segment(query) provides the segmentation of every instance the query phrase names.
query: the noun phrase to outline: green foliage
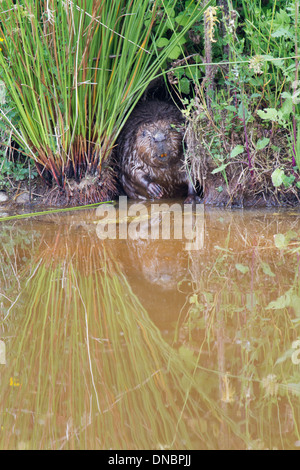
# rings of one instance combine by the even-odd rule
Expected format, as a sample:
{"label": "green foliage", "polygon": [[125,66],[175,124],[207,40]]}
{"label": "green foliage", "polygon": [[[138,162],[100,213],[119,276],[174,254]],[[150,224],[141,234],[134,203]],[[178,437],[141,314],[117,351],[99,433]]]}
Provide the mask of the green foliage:
{"label": "green foliage", "polygon": [[[247,160],[251,175],[256,154],[265,155],[267,161],[272,159],[271,149],[278,143],[272,140],[278,129],[284,129],[289,143],[286,147],[283,161],[276,165],[284,171],[271,176],[276,187],[299,188],[299,139],[295,130],[300,119],[299,97],[298,64],[294,57],[298,47],[300,34],[298,1],[290,0],[239,2],[235,0],[199,2],[189,0],[142,2],[135,0],[129,4],[125,0],[109,2],[74,2],[15,2],[8,0],[1,3],[2,29],[0,33],[5,39],[2,45],[0,77],[4,80],[13,105],[1,115],[13,131],[14,137],[31,156],[48,170],[59,185],[64,186],[66,177],[82,178],[86,171],[97,174],[103,160],[108,158],[127,117],[151,81],[158,75],[168,73],[170,83],[182,100],[186,115],[192,116],[195,108],[194,96],[203,103],[203,112],[198,110],[198,117],[207,116],[206,106],[214,127],[207,134],[213,144],[207,146],[217,167],[215,172],[222,172],[225,179],[230,158]],[[204,66],[208,59],[205,41],[205,24],[202,13],[211,7],[215,8],[215,20],[210,26],[211,61],[220,67]],[[232,133],[240,134],[240,142],[232,140]],[[257,128],[270,130],[270,134],[255,132]],[[230,150],[223,143],[232,141]]]}
{"label": "green foliage", "polygon": [[16,182],[35,178],[37,175],[37,173],[33,166],[31,162],[15,162],[7,160],[5,157],[0,157],[0,187],[10,187],[9,178]]}
{"label": "green foliage", "polygon": [[244,146],[240,145],[237,145],[231,152],[230,157],[233,158],[238,155],[244,152]]}
{"label": "green foliage", "polygon": [[[192,0],[174,2],[170,1],[163,2],[165,6],[164,12],[160,12],[157,16],[153,28],[152,43],[154,48],[161,52],[166,51],[164,62],[161,64],[164,69],[171,69],[181,94],[188,95],[190,92],[192,83],[204,74],[204,69],[192,68],[188,67],[178,68],[178,62],[187,65],[186,56],[192,56],[195,63],[202,64],[203,60],[199,54],[200,49],[203,56],[204,51],[204,40],[203,42],[204,30],[202,16],[198,13],[203,11],[203,7],[207,7],[214,3],[213,0],[209,0],[204,5],[199,2],[198,4]],[[146,28],[150,21],[149,13],[145,20]],[[161,30],[161,36],[157,39],[155,35],[158,30]],[[175,69],[172,68],[175,63]]]}
{"label": "green foliage", "polygon": [[[243,3],[243,10],[245,25],[245,36],[247,40],[247,48],[250,54],[257,57],[261,62],[260,70],[255,70],[260,76],[263,86],[264,99],[261,100],[262,108],[257,110],[257,116],[265,123],[269,122],[278,127],[288,129],[290,133],[290,140],[294,140],[294,147],[290,158],[295,165],[296,161],[296,153],[295,148],[300,139],[294,133],[290,121],[296,122],[300,119],[299,96],[300,92],[298,80],[298,66],[294,56],[298,46],[300,30],[297,11],[299,7],[298,2],[292,1],[277,1],[267,3],[263,9],[260,2]],[[293,174],[287,175],[283,168],[277,168],[272,175],[272,180],[275,187],[283,186],[288,187],[294,185],[299,186],[299,165],[297,165],[298,177]]]}
{"label": "green foliage", "polygon": [[[180,43],[184,43],[184,34],[193,23],[201,18],[202,10],[198,4],[191,3],[188,19],[185,26],[176,25],[172,29],[172,36],[159,51],[154,43],[163,43],[163,34],[165,30],[165,22],[160,21],[161,17],[172,18],[172,10],[162,2],[142,2],[135,0],[129,3],[124,0],[102,1],[57,2],[29,1],[24,3],[7,0],[1,3],[0,18],[2,22],[1,34],[5,39],[0,57],[1,74],[19,117],[19,131],[9,116],[1,115],[13,130],[14,136],[29,153],[31,157],[48,171],[59,186],[64,186],[65,177],[81,178],[87,171],[94,174],[100,170],[102,161],[108,157],[127,117],[153,78],[157,75],[168,56],[173,54]],[[178,7],[175,0],[171,8]]]}
{"label": "green foliage", "polygon": [[[20,157],[20,152],[17,158],[9,151],[12,143],[11,140],[12,133],[6,121],[13,123],[14,128],[18,128],[19,122],[19,117],[4,83],[0,78],[0,105],[1,110],[0,121],[0,188],[11,186],[10,181],[11,180],[15,182],[26,180],[30,177],[34,178],[37,174],[32,163],[25,157]],[[2,119],[4,114],[7,119]],[[19,151],[22,152],[22,147]],[[0,71],[0,76],[1,78],[1,69]]]}
{"label": "green foliage", "polygon": [[273,172],[271,178],[272,176],[272,181],[274,186],[277,187],[284,185],[285,187],[289,187],[295,180],[295,176],[293,175],[286,175],[284,169],[280,168],[276,168]]}
{"label": "green foliage", "polygon": [[[299,2],[290,0],[240,2],[228,0],[228,12],[224,7],[224,2],[215,1],[210,3],[216,10],[220,28],[213,28],[216,42],[210,43],[212,59],[203,51],[203,42],[192,47],[188,42],[183,43],[188,57],[197,50],[197,61],[193,57],[188,65],[184,63],[181,55],[179,67],[172,72],[178,92],[181,96],[194,92],[204,111],[203,116],[192,99],[182,101],[190,104],[185,109],[190,117],[194,111],[198,120],[207,118],[211,125],[207,132],[209,151],[216,165],[212,173],[223,172],[224,178],[231,158],[246,160],[252,178],[256,154],[265,160],[259,163],[276,170],[272,164],[275,146],[280,157],[277,171],[272,176],[274,187],[300,189],[300,135],[297,131],[297,125],[300,120],[300,92],[298,76],[298,62],[295,58],[299,45],[300,32],[299,15]],[[202,53],[204,57],[204,62],[213,62],[220,66],[209,70],[210,65],[204,66],[199,58]],[[277,144],[277,134],[284,135],[285,140],[283,146]],[[233,134],[240,137],[240,142],[232,138]],[[261,166],[254,171],[261,172]]]}
{"label": "green foliage", "polygon": [[[155,45],[158,49],[165,47],[171,43],[176,44],[168,51],[166,58],[167,62],[175,60],[187,53],[191,53],[193,49],[193,43],[187,34],[178,39],[176,31],[181,30],[191,25],[191,20],[195,15],[195,2],[190,0],[186,0],[188,1],[175,3],[171,1],[165,3],[166,5],[164,15],[158,16],[157,20],[155,23],[154,30],[159,29],[161,21],[164,24],[163,28],[161,31],[162,36],[154,41]],[[194,34],[199,34],[203,35],[203,25],[199,21],[193,24],[193,30]],[[150,19],[146,18],[145,25],[149,23]],[[199,5],[197,10],[201,11],[201,6]],[[211,4],[211,1],[206,4]]]}

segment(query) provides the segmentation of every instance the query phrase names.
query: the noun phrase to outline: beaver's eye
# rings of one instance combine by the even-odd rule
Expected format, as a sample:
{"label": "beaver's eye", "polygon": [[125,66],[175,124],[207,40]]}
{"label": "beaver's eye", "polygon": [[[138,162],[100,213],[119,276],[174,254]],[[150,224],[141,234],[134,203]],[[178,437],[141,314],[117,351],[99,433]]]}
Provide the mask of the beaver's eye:
{"label": "beaver's eye", "polygon": [[146,137],[147,134],[145,130],[142,132],[142,137]]}

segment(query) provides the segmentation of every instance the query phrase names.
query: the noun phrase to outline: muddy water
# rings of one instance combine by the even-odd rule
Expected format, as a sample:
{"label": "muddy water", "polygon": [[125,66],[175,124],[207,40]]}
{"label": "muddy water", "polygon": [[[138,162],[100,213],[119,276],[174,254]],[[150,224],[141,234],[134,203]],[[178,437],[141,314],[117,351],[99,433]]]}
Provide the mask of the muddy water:
{"label": "muddy water", "polygon": [[201,209],[193,214],[185,213],[181,203],[171,201],[175,206],[152,211],[152,206],[113,206],[107,211],[92,209],[1,222],[0,315],[0,449],[296,449],[300,447],[300,264],[300,213],[297,209],[239,210]]}

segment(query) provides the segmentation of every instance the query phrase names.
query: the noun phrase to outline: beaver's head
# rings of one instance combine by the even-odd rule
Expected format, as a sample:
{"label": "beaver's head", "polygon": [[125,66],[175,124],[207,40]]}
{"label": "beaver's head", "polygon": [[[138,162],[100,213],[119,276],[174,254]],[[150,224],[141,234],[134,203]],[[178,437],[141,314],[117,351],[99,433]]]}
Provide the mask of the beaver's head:
{"label": "beaver's head", "polygon": [[135,149],[139,157],[146,163],[151,166],[166,166],[180,160],[183,154],[182,141],[182,132],[177,122],[177,125],[167,120],[160,120],[155,122],[142,124],[137,130],[136,135]]}

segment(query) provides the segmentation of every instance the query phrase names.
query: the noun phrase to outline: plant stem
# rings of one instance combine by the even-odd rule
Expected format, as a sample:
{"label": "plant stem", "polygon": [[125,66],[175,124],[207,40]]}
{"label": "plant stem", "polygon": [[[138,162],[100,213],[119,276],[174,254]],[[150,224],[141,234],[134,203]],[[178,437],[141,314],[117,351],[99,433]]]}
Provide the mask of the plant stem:
{"label": "plant stem", "polygon": [[[208,112],[211,113],[211,93],[213,88],[212,81],[212,47],[211,40],[209,36],[209,27],[210,27],[208,18],[204,18],[204,31],[205,53],[205,64],[206,62],[205,71],[206,99]],[[209,0],[205,0],[204,5],[205,7]]]}
{"label": "plant stem", "polygon": [[247,150],[248,164],[249,168],[251,177],[253,177],[253,171],[251,157],[250,152],[248,139],[246,122],[245,115],[245,107],[243,103],[243,123],[245,138],[246,152]]}
{"label": "plant stem", "polygon": [[[298,58],[298,47],[297,40],[298,42],[297,31],[298,21],[299,1],[295,0],[295,56],[296,54],[295,63],[295,76],[294,89],[294,93],[296,93],[298,84],[298,67],[299,63]],[[293,148],[292,163],[293,167],[296,166],[296,158],[295,160],[296,152],[295,145],[297,142],[297,133],[296,112],[296,107],[294,103],[293,105],[293,129],[294,137]]]}

